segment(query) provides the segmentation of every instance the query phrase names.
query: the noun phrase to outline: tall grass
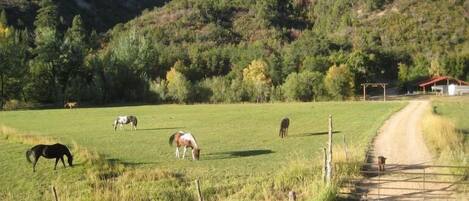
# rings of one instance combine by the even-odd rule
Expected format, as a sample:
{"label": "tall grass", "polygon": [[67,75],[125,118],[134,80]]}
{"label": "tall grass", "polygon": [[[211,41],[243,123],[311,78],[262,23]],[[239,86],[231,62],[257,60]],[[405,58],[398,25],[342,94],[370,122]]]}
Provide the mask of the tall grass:
{"label": "tall grass", "polygon": [[[469,155],[465,151],[465,146],[464,137],[462,133],[457,129],[454,122],[447,118],[439,115],[435,113],[437,111],[432,111],[428,110],[424,117],[422,121],[423,133],[426,143],[433,155],[437,157],[437,162],[444,164],[457,165],[469,165],[468,159]],[[466,180],[469,175],[469,170],[462,170],[462,169],[457,172],[466,175]]]}

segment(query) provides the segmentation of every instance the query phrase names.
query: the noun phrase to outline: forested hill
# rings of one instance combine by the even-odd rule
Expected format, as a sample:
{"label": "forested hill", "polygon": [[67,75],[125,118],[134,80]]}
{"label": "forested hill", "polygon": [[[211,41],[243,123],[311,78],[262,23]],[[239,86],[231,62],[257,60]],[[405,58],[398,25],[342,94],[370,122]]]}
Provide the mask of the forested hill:
{"label": "forested hill", "polygon": [[[17,87],[9,91],[5,99],[19,99],[38,102],[59,102],[69,100],[97,103],[107,103],[121,101],[182,102],[229,102],[250,101],[257,102],[295,100],[304,101],[354,98],[362,82],[382,81],[391,82],[401,88],[409,87],[419,80],[438,75],[448,75],[469,80],[469,2],[462,0],[313,0],[265,0],[261,1],[245,0],[173,0],[161,7],[146,10],[139,16],[123,24],[117,24],[99,39],[86,35],[80,36],[72,50],[81,52],[71,62],[61,49],[48,49],[37,36],[42,33],[36,26],[33,49],[24,63],[24,69],[33,73],[22,88]],[[48,26],[48,9],[41,9],[35,19],[35,24]],[[82,30],[73,26],[56,35],[58,46],[64,46],[69,30]],[[10,87],[15,79],[6,84]]]}
{"label": "forested hill", "polygon": [[[144,9],[151,9],[156,6],[162,6],[169,0],[54,0],[58,7],[58,11],[65,25],[71,24],[73,17],[79,14],[84,19],[86,27],[101,32],[105,31],[117,24],[126,22],[140,14]],[[7,11],[9,19],[9,23],[18,27],[26,27],[32,30],[34,21],[40,0],[0,0],[0,9],[4,9]]]}

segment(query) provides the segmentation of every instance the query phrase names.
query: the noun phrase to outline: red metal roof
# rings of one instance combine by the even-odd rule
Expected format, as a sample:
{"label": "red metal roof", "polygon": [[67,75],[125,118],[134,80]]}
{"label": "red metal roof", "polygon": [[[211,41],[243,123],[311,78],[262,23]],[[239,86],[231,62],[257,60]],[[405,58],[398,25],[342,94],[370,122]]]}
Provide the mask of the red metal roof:
{"label": "red metal roof", "polygon": [[456,81],[461,84],[464,85],[469,85],[469,83],[452,77],[446,76],[436,76],[438,77],[434,77],[419,84],[420,87],[428,86],[428,85],[444,80],[452,80]]}

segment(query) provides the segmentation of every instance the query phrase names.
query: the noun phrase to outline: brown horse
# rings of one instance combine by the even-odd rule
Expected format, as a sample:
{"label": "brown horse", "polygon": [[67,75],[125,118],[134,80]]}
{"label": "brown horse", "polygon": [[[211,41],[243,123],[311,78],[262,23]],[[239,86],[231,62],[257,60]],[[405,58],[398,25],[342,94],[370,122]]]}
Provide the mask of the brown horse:
{"label": "brown horse", "polygon": [[185,154],[188,147],[192,149],[192,156],[193,160],[199,160],[200,153],[200,149],[194,137],[191,133],[186,133],[182,131],[179,131],[170,136],[169,141],[170,146],[174,143],[176,144],[176,157],[180,159],[179,148],[179,147],[184,146],[184,150],[182,158],[184,159],[185,158]]}
{"label": "brown horse", "polygon": [[289,118],[286,117],[281,120],[279,135],[282,138],[286,137],[288,133],[288,129],[290,122]]}
{"label": "brown horse", "polygon": [[64,108],[70,107],[69,108],[69,109],[73,109],[72,108],[77,106],[79,104],[76,102],[68,102],[64,104]]}

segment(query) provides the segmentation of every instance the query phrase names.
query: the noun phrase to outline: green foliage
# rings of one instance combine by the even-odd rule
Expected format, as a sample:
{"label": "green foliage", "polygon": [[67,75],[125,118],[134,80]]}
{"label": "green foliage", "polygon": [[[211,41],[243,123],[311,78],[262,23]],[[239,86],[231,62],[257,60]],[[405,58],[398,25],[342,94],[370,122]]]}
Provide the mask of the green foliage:
{"label": "green foliage", "polygon": [[[125,23],[117,24],[104,35],[87,28],[92,27],[101,31],[108,25],[127,19],[137,10],[166,1],[132,1],[123,7],[121,0],[110,4],[109,0],[87,2],[79,7],[89,6],[89,10],[76,8],[75,1],[59,1],[43,0],[37,15],[30,15],[36,17],[34,34],[26,33],[34,36],[34,44],[29,41],[32,57],[27,52],[24,57],[29,65],[30,74],[22,73],[28,79],[18,78],[7,81],[9,97],[22,98],[43,103],[57,103],[70,99],[94,103],[102,103],[155,100],[164,102],[168,99],[155,96],[154,81],[165,78],[167,71],[179,61],[176,70],[181,73],[191,86],[193,91],[186,100],[197,102],[226,102],[283,100],[285,91],[279,92],[291,73],[300,74],[305,71],[317,72],[325,76],[331,65],[346,65],[354,83],[354,92],[358,93],[360,82],[392,82],[399,79],[402,85],[410,88],[421,80],[434,75],[449,75],[460,78],[469,78],[468,46],[467,34],[469,27],[464,18],[468,3],[418,0],[414,2],[383,0],[345,0],[335,1],[323,0],[311,1],[299,0],[291,1],[277,0],[259,1],[239,0],[233,1],[217,0],[213,1],[175,0],[160,8],[145,11],[139,16]],[[263,60],[262,75],[269,79],[261,82],[245,78],[243,70],[255,60]],[[208,83],[220,81],[212,77],[223,77],[223,84],[230,94],[225,96],[213,95],[211,91],[221,91]],[[5,7],[8,14],[14,18],[7,20],[17,27],[20,19],[10,7]],[[99,18],[126,8],[129,14],[115,15],[115,19]],[[16,28],[4,27],[0,31],[7,34]],[[100,12],[106,4],[112,11]],[[72,17],[80,12],[80,17]],[[89,14],[93,11],[100,14]],[[27,5],[34,5],[39,1]]]}
{"label": "green foliage", "polygon": [[323,93],[324,89],[323,82],[323,76],[321,73],[317,72],[304,71],[300,73],[291,73],[287,78],[285,82],[282,86],[283,92],[287,100],[292,101],[308,101],[315,100],[320,97]]}
{"label": "green foliage", "polygon": [[263,102],[267,101],[268,93],[270,92],[271,80],[268,76],[268,65],[265,61],[261,60],[253,60],[250,65],[243,69],[243,84],[247,87],[249,95],[252,99],[253,97],[256,102]]}
{"label": "green foliage", "polygon": [[6,11],[3,9],[1,9],[0,16],[0,24],[7,25],[8,23],[7,17],[6,15]]}
{"label": "green foliage", "polygon": [[40,8],[36,17],[34,24],[36,28],[42,27],[46,27],[55,28],[59,25],[57,7],[53,1],[51,0],[41,0],[40,4]]}
{"label": "green foliage", "polygon": [[191,85],[189,81],[185,78],[183,74],[180,73],[175,70],[176,69],[178,64],[176,63],[174,67],[168,72],[166,77],[167,77],[168,82],[167,86],[168,90],[168,94],[171,98],[179,103],[186,103],[190,101],[191,96]]}
{"label": "green foliage", "polygon": [[[59,76],[58,81],[61,87],[61,93],[63,96],[63,101],[65,102],[69,100],[79,100],[80,97],[76,95],[81,95],[75,90],[80,88],[81,83],[89,82],[91,78],[89,74],[89,70],[85,68],[83,64],[87,51],[86,35],[81,18],[80,16],[75,16],[72,25],[65,34],[64,40],[61,49],[61,53],[60,57],[61,63],[61,67],[58,72]],[[70,86],[75,80],[77,85],[72,86],[72,90],[68,91]]]}
{"label": "green foliage", "polygon": [[224,77],[213,77],[208,79],[203,80],[202,85],[207,88],[210,92],[209,97],[209,101],[212,103],[217,103],[230,102],[231,98],[230,97],[232,96],[230,92],[232,92],[231,87],[230,89],[231,81]]}
{"label": "green foliage", "polygon": [[338,66],[334,65],[330,67],[328,71],[324,80],[325,86],[329,94],[335,99],[337,99],[342,100],[353,95],[354,86],[354,82],[353,77],[347,65],[342,64]]}
{"label": "green foliage", "polygon": [[0,22],[0,110],[5,103],[12,99],[25,99],[23,91],[23,87],[25,86],[25,82],[28,78],[27,73],[27,61],[29,57],[28,46],[29,38],[26,31],[15,30],[14,28],[8,26],[2,22]]}

